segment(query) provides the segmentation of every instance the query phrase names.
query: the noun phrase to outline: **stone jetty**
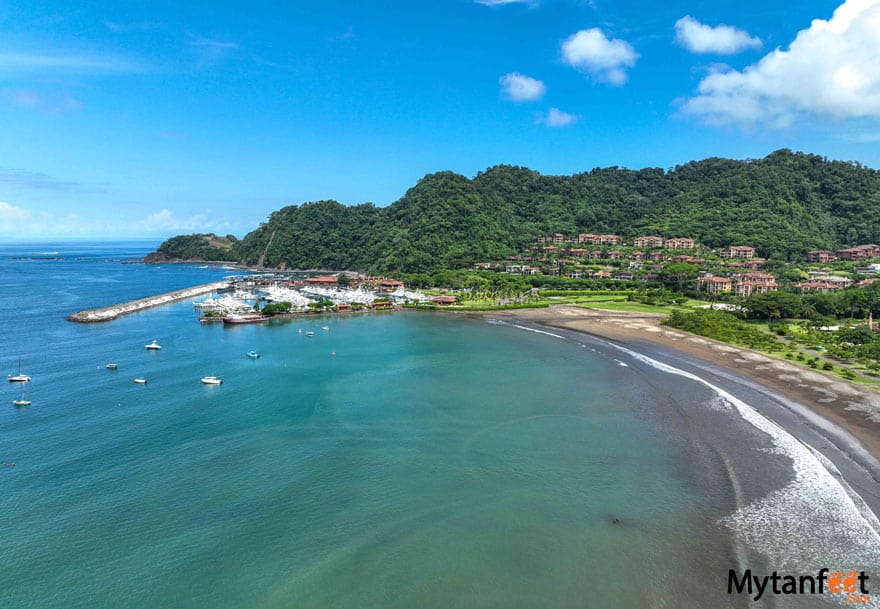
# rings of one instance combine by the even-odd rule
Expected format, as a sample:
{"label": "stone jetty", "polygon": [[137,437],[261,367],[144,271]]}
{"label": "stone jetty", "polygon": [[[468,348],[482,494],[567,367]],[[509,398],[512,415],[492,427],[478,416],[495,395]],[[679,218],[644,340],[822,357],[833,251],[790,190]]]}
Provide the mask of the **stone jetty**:
{"label": "stone jetty", "polygon": [[106,307],[76,312],[67,317],[68,321],[83,323],[92,323],[110,321],[124,315],[177,301],[191,298],[220,290],[229,286],[226,281],[210,283],[157,295]]}

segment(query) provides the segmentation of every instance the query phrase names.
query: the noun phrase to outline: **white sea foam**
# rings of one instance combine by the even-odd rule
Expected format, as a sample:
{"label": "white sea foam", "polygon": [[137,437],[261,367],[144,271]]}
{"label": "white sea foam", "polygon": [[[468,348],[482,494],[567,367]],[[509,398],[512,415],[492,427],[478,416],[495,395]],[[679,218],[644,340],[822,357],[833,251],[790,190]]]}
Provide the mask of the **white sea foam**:
{"label": "white sea foam", "polygon": [[623,362],[620,360],[615,359],[614,361],[620,366],[623,367],[629,367],[629,365],[624,362]]}
{"label": "white sea foam", "polygon": [[547,335],[559,339],[565,340],[567,339],[563,336],[549,332],[515,324],[514,323],[514,327],[524,330],[536,333]]}
{"label": "white sea foam", "polygon": [[747,544],[764,555],[776,570],[794,570],[806,564],[864,569],[880,567],[880,521],[864,502],[846,483],[838,471],[828,460],[735,396],[697,376],[618,345],[612,346],[655,369],[687,378],[708,387],[735,410],[741,418],[768,436],[774,444],[772,452],[786,456],[792,461],[794,480],[786,486],[742,507],[722,521]]}

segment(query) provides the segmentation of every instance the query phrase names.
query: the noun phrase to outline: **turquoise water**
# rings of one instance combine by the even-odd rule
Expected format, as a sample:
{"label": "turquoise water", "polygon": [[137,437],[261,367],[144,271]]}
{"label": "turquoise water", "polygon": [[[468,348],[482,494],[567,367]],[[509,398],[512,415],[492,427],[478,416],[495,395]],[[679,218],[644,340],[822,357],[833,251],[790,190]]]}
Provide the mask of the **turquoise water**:
{"label": "turquoise water", "polygon": [[[117,261],[132,250],[75,253],[55,248],[62,260],[11,260],[7,249],[3,275],[17,277],[12,291],[3,296],[3,368],[15,372],[20,354],[32,381],[26,389],[31,408],[0,407],[0,458],[17,466],[0,469],[0,606],[13,607],[368,607],[579,606],[586,595],[611,607],[651,598],[664,584],[657,560],[687,557],[687,515],[699,510],[700,502],[663,441],[633,413],[634,397],[616,387],[617,364],[542,336],[474,321],[419,314],[375,314],[237,327],[200,326],[189,303],[174,304],[98,325],[75,325],[62,318],[71,311],[217,279],[216,271],[191,267],[125,265]],[[198,379],[208,373],[223,377],[223,386],[202,386]],[[2,403],[9,404],[20,388],[4,386]],[[632,586],[635,568],[651,585]],[[142,348],[155,338],[164,346],[159,353]],[[252,348],[263,354],[258,361],[244,356]],[[150,380],[145,387],[131,381],[142,374]],[[102,368],[108,360],[120,364],[116,372]]]}
{"label": "turquoise water", "polygon": [[[2,366],[14,373],[21,355],[32,407],[11,406],[21,387],[7,383],[0,397],[0,459],[17,465],[0,469],[0,607],[254,608],[487,607],[724,607],[744,604],[693,576],[713,577],[733,566],[719,519],[733,511],[731,484],[714,456],[694,441],[679,380],[592,349],[590,343],[561,339],[479,319],[416,313],[349,314],[246,326],[200,325],[188,301],[102,323],[82,326],[64,321],[66,313],[219,279],[223,272],[191,266],[152,267],[121,262],[150,249],[130,245],[58,246],[0,247],[0,269],[13,283],[0,297]],[[223,386],[203,386],[198,379],[210,373],[224,378]],[[164,348],[157,353],[142,348],[155,338]],[[691,389],[694,400],[704,402],[711,392]],[[251,348],[263,354],[257,361],[245,356]],[[146,387],[131,382],[143,374]]]}

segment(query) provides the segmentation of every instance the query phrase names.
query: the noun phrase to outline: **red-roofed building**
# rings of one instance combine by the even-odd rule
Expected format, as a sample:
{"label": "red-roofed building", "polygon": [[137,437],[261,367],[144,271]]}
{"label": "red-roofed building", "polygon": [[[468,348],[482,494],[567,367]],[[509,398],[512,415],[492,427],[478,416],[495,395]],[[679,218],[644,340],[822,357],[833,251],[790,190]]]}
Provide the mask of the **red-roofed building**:
{"label": "red-roofed building", "polygon": [[644,248],[658,248],[663,246],[663,238],[658,236],[644,236],[635,238],[633,243],[635,247]]}
{"label": "red-roofed building", "polygon": [[722,257],[733,258],[739,258],[750,259],[754,257],[755,253],[755,248],[748,246],[731,246],[722,251]]}
{"label": "red-roofed building", "polygon": [[730,279],[725,277],[705,276],[697,279],[699,287],[709,293],[717,293],[730,292],[732,289],[732,283]]}
{"label": "red-roofed building", "polygon": [[873,244],[866,244],[836,251],[840,259],[852,261],[863,261],[880,256],[880,246]]}
{"label": "red-roofed building", "polygon": [[735,296],[746,298],[754,294],[761,294],[778,290],[778,287],[775,282],[769,283],[754,281],[738,281],[734,287]]}
{"label": "red-roofed building", "polygon": [[836,261],[837,257],[832,251],[826,250],[811,250],[813,251],[808,251],[806,256],[808,262],[817,263],[824,263]]}
{"label": "red-roofed building", "polygon": [[665,244],[666,249],[692,249],[695,247],[695,243],[693,239],[689,238],[669,238],[671,239],[666,239]]}

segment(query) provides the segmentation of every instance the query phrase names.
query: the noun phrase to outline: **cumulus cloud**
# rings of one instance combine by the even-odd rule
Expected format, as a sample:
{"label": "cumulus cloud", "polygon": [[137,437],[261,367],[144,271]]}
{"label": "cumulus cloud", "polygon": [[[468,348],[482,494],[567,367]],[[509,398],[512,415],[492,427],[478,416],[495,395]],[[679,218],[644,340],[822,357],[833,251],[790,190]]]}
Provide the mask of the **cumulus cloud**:
{"label": "cumulus cloud", "polygon": [[547,114],[540,116],[538,122],[549,127],[563,127],[571,124],[577,121],[579,117],[576,115],[564,112],[554,107],[549,110]]}
{"label": "cumulus cloud", "polygon": [[587,30],[582,30],[574,34],[564,41],[561,49],[563,61],[576,68],[592,75],[595,79],[608,82],[618,86],[623,85],[627,79],[626,69],[634,65],[639,56],[628,42],[618,39],[609,39],[598,27]]}
{"label": "cumulus cloud", "polygon": [[779,127],[791,125],[799,118],[809,116],[838,120],[860,118],[880,119],[880,72],[877,68],[880,46],[880,0],[846,0],[834,13],[830,20],[814,20],[809,28],[801,31],[787,49],[777,49],[743,70],[714,70],[698,85],[698,94],[685,102],[682,109],[685,113],[699,116],[711,124],[738,124],[745,127],[763,124]]}
{"label": "cumulus cloud", "polygon": [[762,44],[759,38],[750,36],[747,32],[728,25],[719,25],[714,27],[703,24],[690,16],[684,16],[675,23],[676,42],[690,52],[704,54],[704,53],[733,54],[751,48],[760,48]]}
{"label": "cumulus cloud", "polygon": [[546,87],[543,82],[527,76],[515,72],[503,75],[499,80],[502,88],[502,92],[505,96],[514,101],[533,101],[542,98],[546,91]]}

